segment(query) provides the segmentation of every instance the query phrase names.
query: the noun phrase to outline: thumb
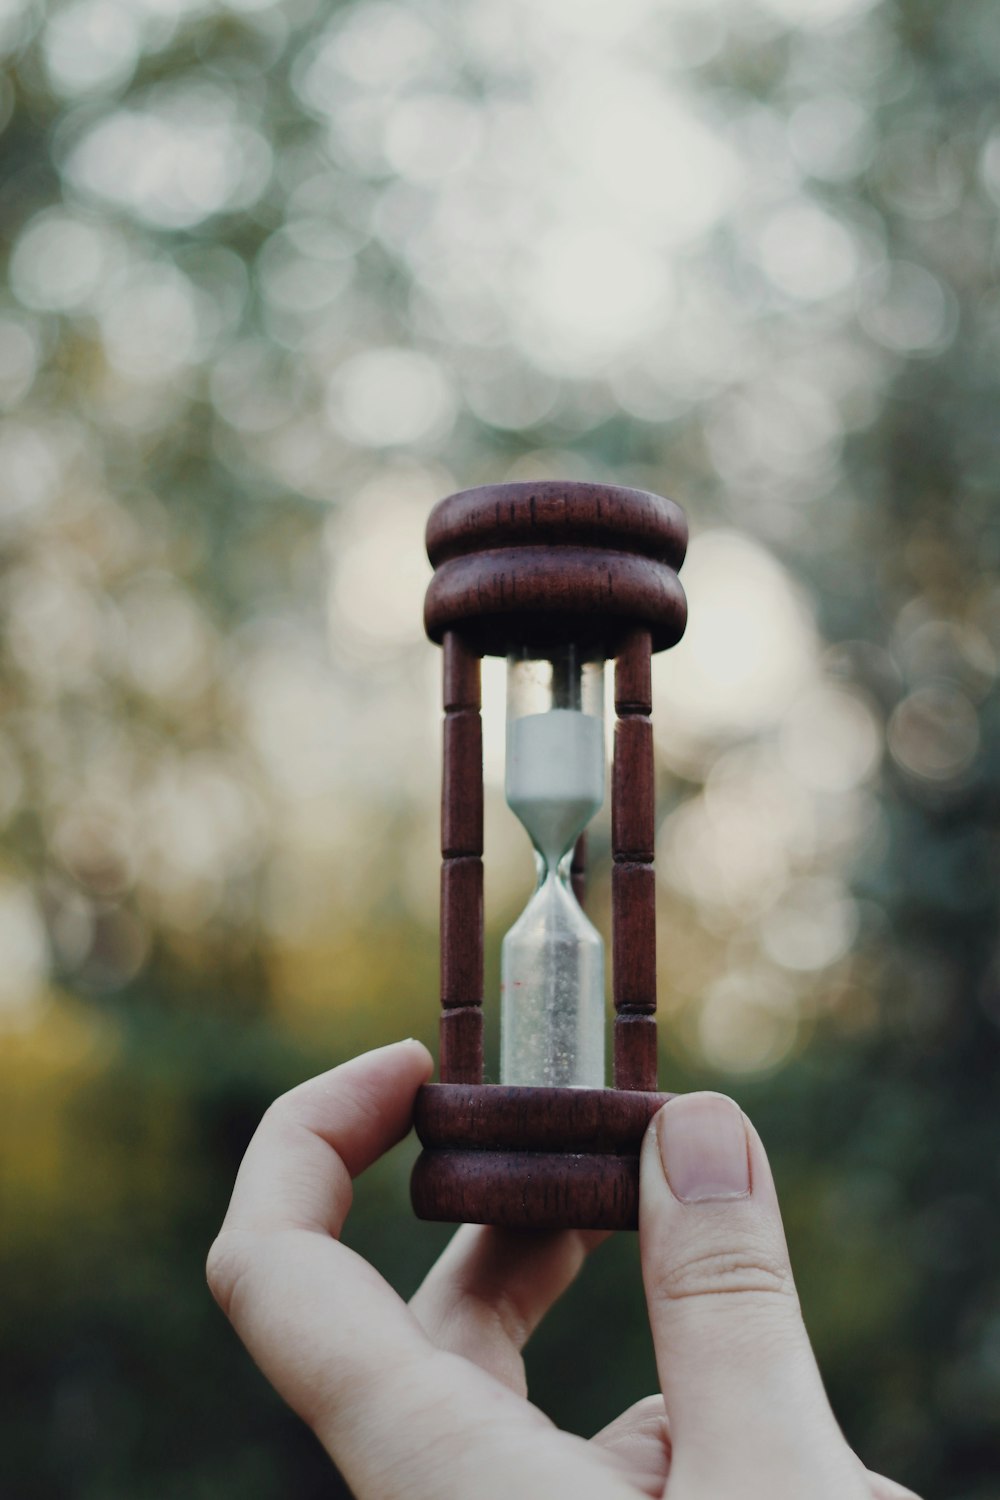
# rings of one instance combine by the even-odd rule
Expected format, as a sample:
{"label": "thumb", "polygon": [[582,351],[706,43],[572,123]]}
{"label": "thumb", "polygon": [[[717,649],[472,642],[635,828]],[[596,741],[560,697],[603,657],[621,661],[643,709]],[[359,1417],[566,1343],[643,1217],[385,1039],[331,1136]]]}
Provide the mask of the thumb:
{"label": "thumb", "polygon": [[870,1495],[859,1460],[849,1449],[831,1412],[801,1318],[772,1177],[760,1139],[737,1105],[720,1094],[703,1093],[677,1097],[660,1110],[646,1134],[641,1162],[640,1235],[643,1272],[658,1366],[673,1441],[672,1494],[738,1494],[748,1497],[799,1494],[848,1500]]}

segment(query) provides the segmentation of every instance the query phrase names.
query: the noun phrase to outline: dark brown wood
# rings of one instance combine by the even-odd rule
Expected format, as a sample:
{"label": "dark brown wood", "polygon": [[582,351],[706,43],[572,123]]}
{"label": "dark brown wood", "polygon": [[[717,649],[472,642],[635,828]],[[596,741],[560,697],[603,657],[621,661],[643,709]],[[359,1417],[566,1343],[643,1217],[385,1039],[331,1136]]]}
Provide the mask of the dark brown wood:
{"label": "dark brown wood", "polygon": [[426,535],[427,552],[434,567],[456,556],[519,545],[602,546],[642,554],[680,568],[684,558],[688,536],[687,521],[680,506],[657,495],[633,488],[572,481],[539,481],[488,485],[456,493],[439,502],[429,517]]}
{"label": "dark brown wood", "polygon": [[571,884],[576,899],[581,908],[584,907],[586,892],[587,854],[587,836],[585,832],[579,836],[574,848],[570,870]]}
{"label": "dark brown wood", "polygon": [[651,640],[646,630],[634,630],[626,639],[616,666],[616,703],[619,716],[615,736],[615,761],[612,778],[612,847],[614,862],[612,880],[613,986],[615,1008],[614,1077],[618,1089],[655,1091],[657,1086],[656,1005],[656,931],[654,853],[655,837],[655,774],[649,696],[646,685],[649,680]]}
{"label": "dark brown wood", "polygon": [[484,983],[483,922],[483,862],[476,855],[444,859],[441,871],[441,1002],[444,1007],[481,1003]]}
{"label": "dark brown wood", "polygon": [[616,863],[612,869],[612,904],[614,919],[612,959],[614,1003],[617,1013],[654,1013],[656,1006],[656,917],[655,870],[651,863]]}
{"label": "dark brown wood", "polygon": [[447,1083],[481,1083],[483,1075],[483,803],[481,701],[481,664],[478,654],[455,632],[447,633],[444,643],[443,678],[444,705],[442,786],[441,969],[440,1077]]}
{"label": "dark brown wood", "polygon": [[512,547],[454,557],[442,563],[433,575],[425,600],[425,627],[432,640],[457,627],[481,653],[506,655],[513,645],[571,640],[587,647],[599,645],[613,655],[622,636],[638,623],[649,628],[653,649],[659,650],[677,644],[686,624],[686,598],[675,571],[669,564],[626,551],[562,546]]}
{"label": "dark brown wood", "polygon": [[414,1121],[424,1149],[414,1169],[410,1190],[416,1212],[421,1218],[455,1222],[477,1222],[519,1228],[633,1229],[637,1226],[639,1158],[643,1138],[652,1118],[673,1095],[596,1089],[571,1089],[481,1085],[477,1087],[426,1085],[418,1093]]}
{"label": "dark brown wood", "polygon": [[446,632],[443,641],[443,705],[446,712],[464,708],[478,711],[481,707],[481,657],[466,648],[458,632]]}
{"label": "dark brown wood", "polygon": [[652,723],[647,716],[633,715],[619,718],[615,728],[612,797],[612,841],[615,859],[653,861],[655,840],[654,765]]}
{"label": "dark brown wood", "polygon": [[492,1151],[526,1151],[603,1154],[637,1154],[650,1119],[674,1095],[605,1089],[535,1087],[485,1084],[477,1086],[427,1084],[418,1092],[413,1122],[422,1145],[429,1148]]}
{"label": "dark brown wood", "polygon": [[479,710],[459,709],[447,714],[444,723],[443,749],[442,854],[447,857],[482,855],[483,849],[482,729]]}
{"label": "dark brown wood", "polygon": [[483,1069],[483,1017],[481,1004],[443,1009],[440,1018],[439,1045],[439,1071],[443,1082],[476,1084],[481,1082]]}
{"label": "dark brown wood", "polygon": [[650,1015],[620,1013],[616,1018],[614,1029],[614,1074],[617,1089],[643,1091],[640,1097],[648,1097],[649,1079],[656,1080],[658,1068],[657,1024],[654,1016]]}
{"label": "dark brown wood", "polygon": [[625,1230],[638,1228],[639,1157],[617,1156],[447,1151],[424,1151],[418,1159],[411,1180],[411,1198],[416,1215],[427,1220],[488,1224],[517,1229],[549,1230],[561,1228]]}
{"label": "dark brown wood", "polygon": [[615,701],[616,713],[620,716],[632,714],[651,715],[652,709],[651,651],[652,647],[650,633],[644,629],[631,632],[623,643],[616,665],[615,678]]}

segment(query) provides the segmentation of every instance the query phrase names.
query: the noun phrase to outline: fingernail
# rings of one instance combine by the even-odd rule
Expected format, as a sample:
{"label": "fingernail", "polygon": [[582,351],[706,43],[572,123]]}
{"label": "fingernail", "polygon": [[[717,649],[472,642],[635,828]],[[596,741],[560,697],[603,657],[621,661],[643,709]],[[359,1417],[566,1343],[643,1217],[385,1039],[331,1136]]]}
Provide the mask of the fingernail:
{"label": "fingernail", "polygon": [[663,1108],[656,1118],[657,1141],[663,1170],[674,1196],[683,1203],[723,1200],[748,1196],[750,1192],[748,1145],[742,1112],[732,1101],[721,1095],[703,1093],[676,1098]]}

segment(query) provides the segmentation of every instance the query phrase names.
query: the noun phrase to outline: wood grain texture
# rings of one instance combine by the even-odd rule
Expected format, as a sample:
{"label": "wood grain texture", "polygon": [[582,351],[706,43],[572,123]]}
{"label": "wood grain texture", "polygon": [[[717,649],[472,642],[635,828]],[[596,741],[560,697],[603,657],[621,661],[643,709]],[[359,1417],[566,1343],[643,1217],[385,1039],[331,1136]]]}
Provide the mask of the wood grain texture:
{"label": "wood grain texture", "polygon": [[443,1010],[440,1025],[440,1075],[446,1082],[481,1083],[483,1075],[483,960],[484,938],[483,889],[483,796],[480,656],[455,632],[449,632],[444,639],[443,670],[444,702],[441,829],[442,852],[440,926],[440,985]]}
{"label": "wood grain texture", "polygon": [[482,1003],[484,984],[484,959],[483,862],[476,855],[444,859],[441,869],[441,1002],[444,1007]]}
{"label": "wood grain texture", "polygon": [[575,897],[579,905],[583,908],[586,894],[587,858],[587,836],[585,832],[579,836],[574,848],[570,870],[571,885]]}
{"label": "wood grain texture", "polygon": [[658,1074],[658,1050],[657,1025],[654,1015],[618,1014],[614,1027],[614,1075],[617,1089],[638,1090],[643,1098],[656,1089]]}
{"label": "wood grain texture", "polygon": [[655,800],[652,720],[644,716],[619,717],[615,727],[612,791],[612,841],[614,858],[621,859],[653,861],[655,845]]}
{"label": "wood grain texture", "polygon": [[458,709],[473,709],[478,711],[481,707],[481,659],[478,653],[471,651],[458,632],[450,631],[445,633],[442,643],[443,649],[443,705],[446,712]]}
{"label": "wood grain texture", "polygon": [[605,1089],[542,1087],[485,1084],[477,1086],[427,1084],[418,1093],[413,1121],[421,1144],[430,1148],[506,1151],[529,1150],[597,1154],[636,1154],[650,1119],[674,1095]]}
{"label": "wood grain texture", "polygon": [[617,1013],[654,1013],[656,1008],[657,973],[656,968],[656,914],[655,871],[652,863],[615,863],[612,868],[613,947],[612,952],[614,1002]]}
{"label": "wood grain texture", "polygon": [[439,1042],[439,1071],[443,1082],[459,1084],[480,1084],[483,1076],[483,1014],[481,1004],[444,1009],[440,1017]]}
{"label": "wood grain texture", "polygon": [[479,1223],[518,1229],[549,1230],[562,1228],[624,1230],[638,1228],[639,1157],[617,1156],[445,1151],[424,1151],[418,1159],[411,1180],[411,1197],[415,1213],[423,1219],[459,1223]]}
{"label": "wood grain texture", "polygon": [[464,636],[483,654],[505,655],[513,645],[572,640],[587,646],[601,644],[612,655],[620,638],[638,623],[649,628],[654,649],[665,649],[679,641],[686,623],[686,600],[675,570],[668,564],[626,551],[561,545],[509,547],[454,557],[440,564],[431,580],[425,599],[424,623],[430,639],[439,640],[450,629],[460,628]]}
{"label": "wood grain texture", "polygon": [[435,567],[455,556],[516,545],[547,545],[610,546],[645,555],[679,568],[684,560],[688,537],[687,521],[680,506],[653,493],[622,486],[552,480],[493,484],[459,492],[440,501],[429,516],[426,534],[428,556]]}
{"label": "wood grain texture", "polygon": [[445,716],[443,734],[442,853],[446,858],[473,855],[481,856],[483,849],[482,731],[480,713],[473,709],[456,709]]}
{"label": "wood grain texture", "polygon": [[629,632],[622,642],[615,668],[615,709],[619,716],[634,714],[650,715],[652,711],[651,642],[650,632],[644,628]]}
{"label": "wood grain texture", "polygon": [[419,1217],[454,1222],[477,1222],[519,1228],[636,1228],[637,1220],[639,1153],[649,1121],[673,1095],[593,1089],[426,1085],[417,1093],[415,1125],[424,1150],[415,1167],[410,1190]]}
{"label": "wood grain texture", "polygon": [[616,1088],[649,1091],[657,1088],[656,995],[656,918],[654,856],[655,850],[655,774],[651,712],[650,635],[644,630],[632,632],[626,639],[616,665],[615,698],[618,715],[615,734],[615,757],[612,778],[612,916],[613,990],[616,1013],[614,1044],[614,1075]]}

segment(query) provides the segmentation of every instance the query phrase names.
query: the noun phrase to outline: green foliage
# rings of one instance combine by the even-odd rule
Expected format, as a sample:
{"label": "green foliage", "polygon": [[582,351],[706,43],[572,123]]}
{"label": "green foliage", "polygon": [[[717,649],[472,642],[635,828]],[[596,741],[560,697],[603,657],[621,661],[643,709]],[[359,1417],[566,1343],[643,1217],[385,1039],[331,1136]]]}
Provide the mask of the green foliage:
{"label": "green foliage", "polygon": [[[998,1148],[1000,660],[1000,300],[996,291],[1000,38],[988,0],[667,5],[466,5],[148,5],[79,0],[64,8],[12,3],[0,15],[5,293],[0,298],[0,687],[2,1235],[0,1487],[18,1500],[150,1500],[338,1494],[325,1458],[252,1368],[205,1292],[201,1266],[246,1142],[269,1100],[297,1080],[385,1040],[435,1028],[436,756],[432,652],[420,641],[420,524],[432,500],[454,486],[537,473],[613,478],[675,493],[692,515],[692,691],[663,668],[661,938],[665,1081],[734,1092],[759,1126],[773,1159],[807,1320],[838,1416],[864,1461],[929,1495],[996,1500],[1000,1452],[1000,1155]],[[569,1428],[591,1432],[655,1381],[634,1242],[604,1246],[533,1344],[528,1367],[537,1400]],[[362,1183],[347,1234],[402,1291],[415,1288],[446,1234],[409,1218],[407,1144]],[[494,781],[488,790],[489,965],[522,883]],[[694,639],[716,607],[721,648]],[[600,837],[593,906],[604,920]]]}

